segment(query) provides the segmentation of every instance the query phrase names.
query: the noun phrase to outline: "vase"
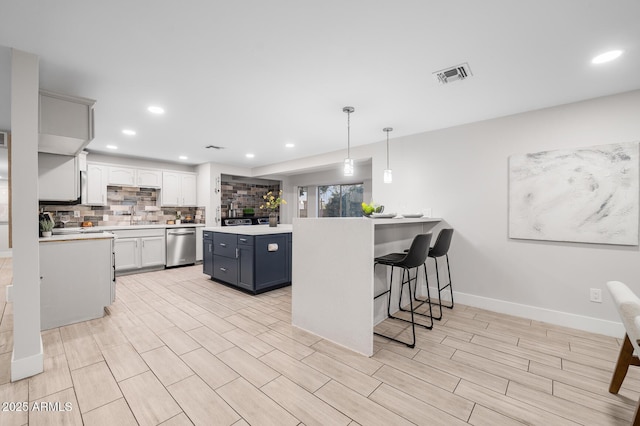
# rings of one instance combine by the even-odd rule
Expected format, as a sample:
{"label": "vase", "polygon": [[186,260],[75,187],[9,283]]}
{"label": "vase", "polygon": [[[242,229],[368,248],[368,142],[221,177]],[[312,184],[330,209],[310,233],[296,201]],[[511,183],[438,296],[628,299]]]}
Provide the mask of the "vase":
{"label": "vase", "polygon": [[52,231],[42,231],[42,237],[51,237],[52,235]]}
{"label": "vase", "polygon": [[269,214],[269,226],[272,227],[277,227],[277,213],[273,212]]}

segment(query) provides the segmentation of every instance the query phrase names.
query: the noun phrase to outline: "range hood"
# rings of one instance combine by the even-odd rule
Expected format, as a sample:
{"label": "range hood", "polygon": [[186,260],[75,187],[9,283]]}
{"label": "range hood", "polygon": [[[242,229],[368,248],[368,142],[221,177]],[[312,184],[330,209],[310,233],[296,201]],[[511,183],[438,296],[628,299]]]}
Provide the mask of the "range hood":
{"label": "range hood", "polygon": [[94,107],[96,100],[59,94],[40,89],[39,98],[39,139],[38,152],[74,156],[80,153],[91,141],[94,137]]}

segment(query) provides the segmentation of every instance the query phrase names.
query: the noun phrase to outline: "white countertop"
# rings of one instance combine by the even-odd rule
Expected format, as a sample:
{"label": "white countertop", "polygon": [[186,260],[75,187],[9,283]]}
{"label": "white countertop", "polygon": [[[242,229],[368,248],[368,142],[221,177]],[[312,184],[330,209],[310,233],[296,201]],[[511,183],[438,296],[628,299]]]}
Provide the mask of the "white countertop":
{"label": "white countertop", "polygon": [[39,240],[40,243],[54,242],[69,241],[88,240],[105,239],[110,239],[114,238],[114,234],[107,232],[94,232],[90,233],[67,234],[63,235],[54,235],[50,237],[40,237]]}
{"label": "white countertop", "polygon": [[104,231],[123,230],[153,229],[179,228],[192,227],[204,227],[206,224],[199,224],[190,223],[186,224],[179,224],[175,225],[161,224],[135,225],[120,225],[104,226],[82,227],[54,228],[53,233],[63,233],[67,232],[72,233],[78,232],[85,233],[92,233]]}
{"label": "white countertop", "polygon": [[280,224],[276,227],[270,227],[267,225],[254,225],[232,226],[209,227],[205,227],[203,231],[248,235],[265,235],[285,233],[291,233],[293,228],[292,224]]}
{"label": "white countertop", "polygon": [[405,224],[420,223],[439,222],[443,220],[440,218],[429,218],[425,217],[419,218],[405,218],[396,216],[398,217],[392,218],[365,218],[363,219],[371,220],[375,226],[382,225],[396,225]]}

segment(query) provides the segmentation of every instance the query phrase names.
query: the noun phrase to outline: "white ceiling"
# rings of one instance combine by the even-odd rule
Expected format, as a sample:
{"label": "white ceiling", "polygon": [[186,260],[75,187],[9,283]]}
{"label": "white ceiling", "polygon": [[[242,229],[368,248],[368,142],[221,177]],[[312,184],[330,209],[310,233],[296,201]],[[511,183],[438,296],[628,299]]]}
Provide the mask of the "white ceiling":
{"label": "white ceiling", "polygon": [[[42,89],[96,99],[96,137],[88,149],[107,153],[106,144],[118,145],[118,154],[172,161],[185,154],[191,164],[211,161],[241,166],[254,167],[346,148],[346,104],[356,107],[351,119],[352,146],[384,140],[383,127],[394,127],[391,138],[640,88],[640,1],[636,0],[459,0],[455,1],[395,0],[268,0],[221,1],[115,0],[106,1],[68,0],[0,0],[3,22],[0,26],[0,44],[40,55]],[[466,80],[441,87],[431,73],[467,61],[474,75]],[[614,48],[626,51],[618,61],[598,66],[590,65],[592,56]],[[166,108],[164,116],[152,116],[145,109],[153,103]],[[129,138],[121,133],[122,128],[136,129],[137,135]],[[205,150],[208,144],[224,146],[224,151]],[[295,148],[284,148],[287,142],[295,143]]]}

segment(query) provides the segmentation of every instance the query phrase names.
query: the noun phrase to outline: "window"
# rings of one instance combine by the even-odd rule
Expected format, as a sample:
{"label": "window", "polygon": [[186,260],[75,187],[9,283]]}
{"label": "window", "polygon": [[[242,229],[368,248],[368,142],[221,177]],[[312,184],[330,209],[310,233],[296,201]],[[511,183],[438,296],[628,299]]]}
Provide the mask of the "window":
{"label": "window", "polygon": [[358,184],[342,185],[334,185],[318,186],[318,217],[358,217],[362,215],[361,203],[363,202],[363,183]]}
{"label": "window", "polygon": [[308,217],[308,187],[298,187],[298,217],[304,218]]}

